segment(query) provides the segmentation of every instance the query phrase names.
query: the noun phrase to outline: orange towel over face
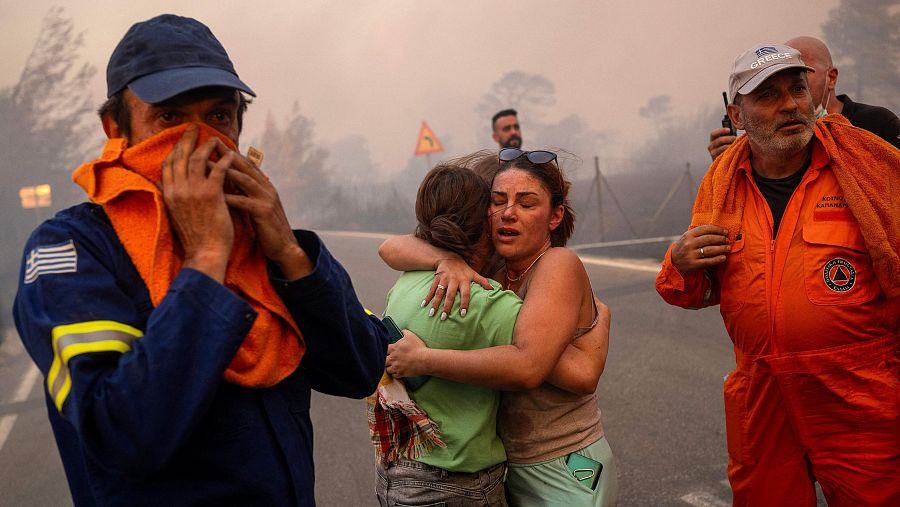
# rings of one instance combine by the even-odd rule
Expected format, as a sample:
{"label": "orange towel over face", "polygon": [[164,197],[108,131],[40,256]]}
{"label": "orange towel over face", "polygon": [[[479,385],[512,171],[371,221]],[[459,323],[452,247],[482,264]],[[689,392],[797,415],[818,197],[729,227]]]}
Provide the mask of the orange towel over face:
{"label": "orange towel over face", "polygon": [[[885,293],[890,297],[900,296],[900,209],[895,200],[900,191],[900,151],[874,134],[854,126],[844,117],[838,114],[832,114],[816,121],[815,136],[823,145],[830,159],[829,164],[843,191],[849,208],[857,220],[872,261],[874,270]],[[744,135],[736,140],[733,145],[716,159],[702,181],[692,212],[691,228],[706,224],[714,224],[728,229],[731,241],[740,230],[744,204],[746,197],[735,182],[735,175],[741,163],[750,157],[748,137]]]}
{"label": "orange towel over face", "polygon": [[[181,267],[183,253],[177,239],[173,234],[161,192],[155,184],[161,180],[162,163],[189,125],[184,124],[164,131],[132,147],[128,147],[125,139],[109,139],[99,159],[81,166],[75,172],[72,179],[87,192],[91,201],[102,205],[119,238],[148,288],[154,306],[158,306]],[[225,285],[247,302],[258,312],[258,316],[224,375],[225,380],[245,387],[268,387],[276,384],[292,373],[298,366],[305,350],[301,333],[268,277],[267,262],[256,241],[256,235],[249,218],[244,213],[232,211],[235,238],[225,277]],[[218,137],[234,150],[234,143],[216,130],[201,124],[197,146],[212,136]]]}

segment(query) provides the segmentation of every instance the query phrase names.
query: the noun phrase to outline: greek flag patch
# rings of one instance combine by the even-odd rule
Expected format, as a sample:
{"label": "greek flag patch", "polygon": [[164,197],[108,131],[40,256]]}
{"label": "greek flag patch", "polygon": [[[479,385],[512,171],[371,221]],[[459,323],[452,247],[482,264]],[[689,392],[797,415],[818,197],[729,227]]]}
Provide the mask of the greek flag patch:
{"label": "greek flag patch", "polygon": [[72,273],[77,272],[77,254],[73,240],[61,244],[37,247],[30,252],[27,257],[24,278],[24,283],[29,284],[33,282],[41,275],[51,274]]}

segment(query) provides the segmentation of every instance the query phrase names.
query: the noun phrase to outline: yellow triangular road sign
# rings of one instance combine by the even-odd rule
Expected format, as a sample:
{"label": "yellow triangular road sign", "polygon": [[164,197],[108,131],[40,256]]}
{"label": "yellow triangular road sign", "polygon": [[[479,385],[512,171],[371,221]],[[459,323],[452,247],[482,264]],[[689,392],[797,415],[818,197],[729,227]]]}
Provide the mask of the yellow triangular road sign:
{"label": "yellow triangular road sign", "polygon": [[419,155],[442,152],[444,150],[440,142],[426,123],[424,120],[422,122],[414,155]]}

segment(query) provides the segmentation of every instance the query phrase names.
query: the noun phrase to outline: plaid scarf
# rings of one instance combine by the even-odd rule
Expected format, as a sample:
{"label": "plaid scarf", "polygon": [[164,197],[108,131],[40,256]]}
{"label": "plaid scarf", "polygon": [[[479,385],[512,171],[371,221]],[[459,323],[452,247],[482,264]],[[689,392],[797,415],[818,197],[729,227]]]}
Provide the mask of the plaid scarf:
{"label": "plaid scarf", "polygon": [[446,446],[439,436],[440,432],[438,426],[409,396],[403,383],[397,381],[385,372],[375,392],[367,398],[367,415],[370,437],[375,448],[377,458],[384,464],[395,462],[401,458],[414,460],[431,452],[435,446],[445,448]]}

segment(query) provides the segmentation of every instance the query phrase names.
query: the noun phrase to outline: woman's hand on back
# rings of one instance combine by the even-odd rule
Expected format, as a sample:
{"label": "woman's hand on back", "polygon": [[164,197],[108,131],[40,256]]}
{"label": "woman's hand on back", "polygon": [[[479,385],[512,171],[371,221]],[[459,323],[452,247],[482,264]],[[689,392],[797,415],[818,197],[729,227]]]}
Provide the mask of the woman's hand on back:
{"label": "woman's hand on back", "polygon": [[473,281],[489,291],[492,287],[488,279],[478,273],[459,257],[448,257],[437,261],[435,276],[431,288],[422,303],[423,307],[430,304],[432,309],[429,314],[433,316],[440,312],[442,320],[450,315],[457,292],[460,296],[460,315],[465,317],[470,299],[470,286]]}

